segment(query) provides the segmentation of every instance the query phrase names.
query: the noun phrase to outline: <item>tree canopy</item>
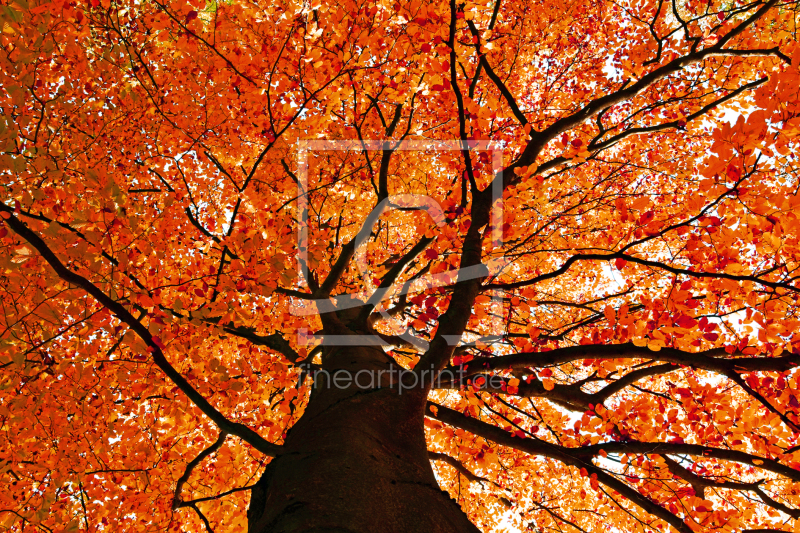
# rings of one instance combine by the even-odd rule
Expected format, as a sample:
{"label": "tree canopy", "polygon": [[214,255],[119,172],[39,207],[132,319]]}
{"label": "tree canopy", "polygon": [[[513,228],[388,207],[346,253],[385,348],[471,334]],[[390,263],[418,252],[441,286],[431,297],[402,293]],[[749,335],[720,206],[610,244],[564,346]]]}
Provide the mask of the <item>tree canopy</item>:
{"label": "tree canopy", "polygon": [[351,332],[375,340],[399,368],[443,373],[427,389],[424,432],[436,479],[481,531],[800,532],[800,170],[797,163],[800,126],[800,6],[793,0],[548,0],[479,2],[276,0],[0,0],[0,485],[0,531],[242,531],[252,488],[307,408],[315,371],[325,370],[324,343],[338,338],[319,312],[353,307]]}

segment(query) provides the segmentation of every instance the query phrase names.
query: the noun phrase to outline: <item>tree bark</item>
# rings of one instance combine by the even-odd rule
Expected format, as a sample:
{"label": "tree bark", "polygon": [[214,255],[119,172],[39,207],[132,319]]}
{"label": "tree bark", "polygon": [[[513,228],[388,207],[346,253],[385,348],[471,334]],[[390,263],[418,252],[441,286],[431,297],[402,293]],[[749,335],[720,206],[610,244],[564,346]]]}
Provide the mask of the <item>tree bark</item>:
{"label": "tree bark", "polygon": [[[457,504],[437,484],[429,461],[423,423],[427,391],[424,386],[401,390],[397,385],[399,369],[381,349],[372,347],[329,347],[323,353],[323,375],[316,376],[314,388],[304,415],[290,430],[284,444],[285,452],[272,460],[252,492],[248,513],[249,533],[344,532],[362,533],[391,532],[403,533],[478,532]],[[336,370],[343,376],[361,371],[359,383],[340,388],[329,378]],[[375,387],[369,387],[371,378],[376,378]]]}

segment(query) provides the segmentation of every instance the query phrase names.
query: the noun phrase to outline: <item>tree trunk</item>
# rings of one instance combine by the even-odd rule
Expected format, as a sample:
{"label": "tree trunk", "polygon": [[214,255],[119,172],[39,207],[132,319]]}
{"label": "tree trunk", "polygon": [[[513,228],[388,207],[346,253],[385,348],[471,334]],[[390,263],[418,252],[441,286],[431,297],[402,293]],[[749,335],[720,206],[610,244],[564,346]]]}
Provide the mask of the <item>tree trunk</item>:
{"label": "tree trunk", "polygon": [[[290,430],[284,444],[285,452],[271,461],[252,493],[248,515],[249,533],[342,532],[367,533],[395,533],[479,532],[459,507],[437,484],[429,461],[423,426],[424,409],[427,393],[424,387],[400,390],[397,386],[399,368],[377,347],[330,347],[323,352],[323,375],[317,375],[309,403],[303,416]],[[339,388],[331,378],[336,369],[345,377],[360,371],[358,383]],[[381,387],[377,383],[378,370],[385,371],[380,375]],[[376,378],[375,387],[369,387],[371,378]]]}

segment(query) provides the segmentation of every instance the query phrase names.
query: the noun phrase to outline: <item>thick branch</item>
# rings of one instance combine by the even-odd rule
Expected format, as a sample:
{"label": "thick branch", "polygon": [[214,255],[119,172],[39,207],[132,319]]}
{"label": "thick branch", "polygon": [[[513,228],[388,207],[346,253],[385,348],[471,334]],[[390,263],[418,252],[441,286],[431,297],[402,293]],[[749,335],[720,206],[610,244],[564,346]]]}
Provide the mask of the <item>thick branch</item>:
{"label": "thick branch", "polygon": [[489,482],[491,481],[473,473],[465,466],[461,462],[449,455],[442,453],[429,451],[428,454],[431,461],[441,461],[446,463],[450,466],[457,470],[457,471],[471,482]]}
{"label": "thick branch", "polygon": [[[600,141],[596,139],[589,143],[587,148],[592,151],[597,152],[607,149],[630,136],[657,132],[669,129],[676,129],[682,127],[681,121],[677,120],[645,127],[631,128],[621,132],[604,141]],[[740,87],[721,98],[710,103],[683,119],[684,123],[700,118],[709,112],[746,91],[753,89],[768,81],[768,77],[763,77]],[[539,167],[538,171],[543,172],[551,167],[546,163]]]}
{"label": "thick branch", "polygon": [[469,418],[458,412],[442,406],[429,403],[426,411],[427,415],[450,425],[456,426],[498,443],[533,455],[549,457],[579,468],[585,468],[592,474],[596,474],[598,481],[613,489],[647,512],[664,520],[683,533],[691,533],[691,529],[679,518],[609,474],[594,466],[591,462],[592,455],[581,453],[581,449],[571,449],[538,440],[514,437],[510,434],[499,428],[478,420]]}
{"label": "thick branch", "polygon": [[478,357],[469,362],[466,375],[492,370],[552,366],[587,359],[607,360],[612,359],[644,359],[662,361],[725,374],[730,371],[752,372],[757,371],[787,371],[796,367],[800,362],[800,357],[793,355],[777,357],[744,357],[739,353],[730,354],[723,348],[715,348],[700,352],[687,352],[673,348],[663,347],[657,352],[644,347],[637,346],[632,343],[602,345],[585,345],[555,349],[547,352],[519,353],[495,357]]}
{"label": "thick branch", "polygon": [[[594,393],[587,393],[582,390],[582,382],[570,384],[554,384],[551,389],[546,389],[541,381],[534,375],[529,376],[528,381],[520,382],[513,393],[508,379],[497,375],[476,375],[465,372],[465,374],[473,376],[472,383],[475,384],[476,380],[483,378],[483,382],[479,385],[474,385],[478,390],[494,394],[522,397],[536,397],[545,398],[567,409],[578,412],[589,410],[591,405],[601,404],[611,396],[629,386],[646,377],[675,371],[679,368],[671,364],[646,367],[632,371],[616,380]],[[443,382],[439,379],[434,386],[435,389],[462,389],[466,384],[455,381]]]}
{"label": "thick branch", "polygon": [[[659,81],[679,71],[689,65],[711,57],[730,56],[747,56],[747,50],[729,50],[724,48],[730,41],[753,24],[777,4],[779,0],[770,0],[745,21],[740,24],[711,47],[701,50],[692,50],[689,54],[676,58],[644,75],[639,80],[616,91],[590,101],[580,110],[557,120],[548,127],[538,133],[532,132],[532,136],[519,158],[504,171],[504,180],[509,183],[516,179],[513,172],[515,168],[532,165],[545,145],[558,135],[577,126],[613,105],[626,101],[641,93]],[[785,61],[785,54],[773,53],[769,49],[770,55],[775,55]],[[513,96],[504,96],[507,100],[514,101]],[[765,50],[758,50],[758,55],[764,55]]]}
{"label": "thick branch", "polygon": [[292,362],[296,362],[300,360],[301,356],[294,350],[281,334],[275,333],[266,336],[257,334],[253,329],[242,326],[236,326],[228,325],[223,327],[223,331],[230,334],[247,340],[252,344],[266,347],[282,354]]}
{"label": "thick branch", "polygon": [[424,237],[398,260],[382,278],[380,284],[367,303],[360,312],[359,321],[365,321],[378,303],[382,301],[385,295],[393,286],[396,280],[404,270],[408,264],[416,258],[434,239]]}
{"label": "thick branch", "polygon": [[110,297],[86,278],[68,269],[38,235],[13,215],[13,210],[4,204],[0,204],[0,211],[9,215],[5,222],[11,229],[35,248],[61,279],[83,289],[136,333],[148,347],[156,364],[179,389],[207,416],[224,432],[240,437],[265,455],[274,456],[280,451],[281,447],[268,442],[247,426],[231,421],[210,404],[168,361],[164,355],[161,348],[147,328],[138,320],[121,304]]}
{"label": "thick branch", "polygon": [[572,265],[579,261],[609,261],[615,259],[622,259],[626,261],[662,270],[678,275],[697,278],[726,279],[739,282],[751,282],[775,289],[783,289],[800,293],[800,288],[787,283],[768,281],[752,275],[735,275],[722,272],[705,272],[692,270],[688,268],[679,268],[656,261],[644,259],[620,252],[614,252],[605,254],[577,254],[568,258],[561,267],[555,270],[528,280],[508,283],[498,283],[487,285],[486,289],[503,289],[507,290],[536,284],[546,280],[558,277],[568,271]]}
{"label": "thick branch", "polygon": [[[616,491],[644,510],[668,522],[679,531],[692,531],[682,520],[615,477],[594,465],[592,459],[600,456],[601,452],[608,453],[640,455],[688,455],[736,462],[769,471],[786,477],[794,481],[800,481],[800,472],[771,459],[756,456],[735,450],[715,448],[693,444],[631,441],[623,442],[613,441],[575,448],[570,448],[531,438],[519,438],[491,424],[466,416],[459,412],[428,401],[426,415],[502,445],[534,455],[552,458],[568,465],[586,469],[589,473],[597,476],[597,480]],[[734,483],[727,488],[741,490],[756,490],[748,484]],[[759,494],[768,506],[773,504],[764,499],[766,495]],[[694,483],[702,481],[688,475]]]}

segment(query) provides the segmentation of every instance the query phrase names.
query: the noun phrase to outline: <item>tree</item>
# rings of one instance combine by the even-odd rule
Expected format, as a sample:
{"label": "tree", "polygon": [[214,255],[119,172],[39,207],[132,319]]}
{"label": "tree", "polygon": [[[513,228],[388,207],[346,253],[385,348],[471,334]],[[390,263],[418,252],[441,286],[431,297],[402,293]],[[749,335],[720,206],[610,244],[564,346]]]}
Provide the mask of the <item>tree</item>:
{"label": "tree", "polygon": [[0,340],[0,524],[4,531],[251,531],[603,531],[754,532],[800,531],[800,379],[798,134],[800,130],[798,4],[792,1],[616,1],[357,2],[108,0],[71,1],[1,0],[0,120],[0,272],[2,315]]}

